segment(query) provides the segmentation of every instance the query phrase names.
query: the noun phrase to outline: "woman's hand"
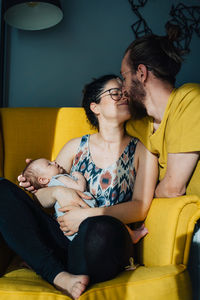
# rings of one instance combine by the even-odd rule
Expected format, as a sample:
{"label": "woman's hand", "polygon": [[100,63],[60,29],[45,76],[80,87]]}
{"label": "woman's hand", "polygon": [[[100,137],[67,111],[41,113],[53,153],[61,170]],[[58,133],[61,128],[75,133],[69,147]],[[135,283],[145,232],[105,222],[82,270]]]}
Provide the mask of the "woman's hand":
{"label": "woman's hand", "polygon": [[68,236],[72,235],[77,232],[78,232],[79,226],[81,223],[83,221],[88,217],[90,216],[90,212],[91,208],[82,208],[74,206],[66,206],[59,209],[59,210],[66,214],[64,215],[59,217],[57,220],[60,225],[60,229],[63,231],[64,235]]}
{"label": "woman's hand", "polygon": [[[23,174],[20,174],[17,179],[18,179],[19,185],[20,186],[27,190],[28,191],[32,193],[36,193],[37,191],[26,178],[21,175]],[[28,158],[25,160],[27,164],[31,162],[33,160],[29,158]]]}

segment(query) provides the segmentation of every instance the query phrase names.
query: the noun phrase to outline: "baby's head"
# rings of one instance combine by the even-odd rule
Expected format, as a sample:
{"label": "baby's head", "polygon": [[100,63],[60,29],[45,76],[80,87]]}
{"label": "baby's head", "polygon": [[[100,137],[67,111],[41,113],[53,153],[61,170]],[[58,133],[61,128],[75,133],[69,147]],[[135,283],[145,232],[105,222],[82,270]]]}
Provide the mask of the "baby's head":
{"label": "baby's head", "polygon": [[22,174],[34,187],[34,188],[38,189],[47,186],[53,175],[54,176],[60,174],[66,173],[66,171],[59,165],[54,161],[50,161],[44,158],[39,158],[41,159],[37,159],[30,162],[23,171]]}

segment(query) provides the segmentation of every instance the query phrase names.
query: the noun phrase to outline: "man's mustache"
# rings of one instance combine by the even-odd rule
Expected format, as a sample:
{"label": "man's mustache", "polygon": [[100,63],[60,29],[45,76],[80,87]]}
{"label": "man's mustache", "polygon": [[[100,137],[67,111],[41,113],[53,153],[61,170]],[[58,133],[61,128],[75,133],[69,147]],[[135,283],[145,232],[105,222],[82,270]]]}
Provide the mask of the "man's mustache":
{"label": "man's mustache", "polygon": [[147,116],[147,112],[145,106],[137,99],[138,98],[133,96],[135,95],[129,95],[131,94],[126,91],[124,91],[123,96],[129,99],[129,108],[131,115],[131,116],[133,120],[137,120],[142,119],[142,118]]}

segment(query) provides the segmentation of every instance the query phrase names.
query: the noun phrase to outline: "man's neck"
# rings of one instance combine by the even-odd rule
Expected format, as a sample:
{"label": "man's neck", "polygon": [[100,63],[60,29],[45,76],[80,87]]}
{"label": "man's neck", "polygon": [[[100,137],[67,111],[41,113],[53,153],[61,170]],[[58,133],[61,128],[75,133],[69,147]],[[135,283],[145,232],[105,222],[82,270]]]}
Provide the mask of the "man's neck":
{"label": "man's neck", "polygon": [[147,91],[147,95],[145,103],[146,109],[149,116],[153,117],[155,126],[155,131],[163,119],[163,118],[166,107],[171,93],[173,89],[172,85],[162,83],[159,81],[154,81],[156,82],[152,84],[148,87],[147,88],[146,93]]}

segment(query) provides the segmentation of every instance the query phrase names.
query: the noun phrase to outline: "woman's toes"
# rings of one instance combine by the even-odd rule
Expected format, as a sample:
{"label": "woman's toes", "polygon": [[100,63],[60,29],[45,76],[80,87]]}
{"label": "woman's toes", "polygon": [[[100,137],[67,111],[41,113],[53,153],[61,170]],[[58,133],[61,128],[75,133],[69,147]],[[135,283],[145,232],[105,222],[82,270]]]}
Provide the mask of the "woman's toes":
{"label": "woman's toes", "polygon": [[80,282],[76,282],[73,287],[72,290],[72,292],[71,293],[73,298],[76,299],[80,297],[80,296],[85,290],[87,286],[84,284]]}

